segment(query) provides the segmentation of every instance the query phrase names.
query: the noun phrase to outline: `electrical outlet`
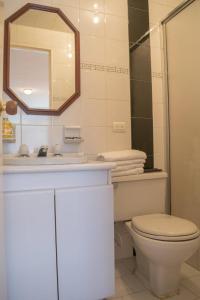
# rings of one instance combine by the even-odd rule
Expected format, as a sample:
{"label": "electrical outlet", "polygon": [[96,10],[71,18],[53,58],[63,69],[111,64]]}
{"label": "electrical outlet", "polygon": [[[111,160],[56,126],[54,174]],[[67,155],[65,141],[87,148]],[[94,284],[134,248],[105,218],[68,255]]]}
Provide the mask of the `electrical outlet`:
{"label": "electrical outlet", "polygon": [[113,122],[113,132],[126,132],[126,123],[124,122]]}

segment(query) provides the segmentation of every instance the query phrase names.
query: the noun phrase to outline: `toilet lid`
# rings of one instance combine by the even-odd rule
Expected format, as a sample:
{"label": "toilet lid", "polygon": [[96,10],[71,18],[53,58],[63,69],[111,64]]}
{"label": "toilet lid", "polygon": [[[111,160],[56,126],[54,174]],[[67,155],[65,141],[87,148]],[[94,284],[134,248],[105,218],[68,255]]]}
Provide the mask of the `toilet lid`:
{"label": "toilet lid", "polygon": [[154,236],[171,237],[173,238],[178,237],[176,238],[182,237],[191,236],[195,235],[199,233],[197,226],[193,223],[185,219],[176,217],[170,215],[164,214],[153,214],[149,215],[139,216],[132,218],[132,226],[138,231]]}

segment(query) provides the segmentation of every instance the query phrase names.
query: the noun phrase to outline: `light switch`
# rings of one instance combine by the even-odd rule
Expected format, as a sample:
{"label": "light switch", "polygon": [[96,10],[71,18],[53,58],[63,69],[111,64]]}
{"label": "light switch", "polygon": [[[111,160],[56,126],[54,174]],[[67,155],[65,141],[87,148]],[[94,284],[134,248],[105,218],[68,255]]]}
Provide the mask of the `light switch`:
{"label": "light switch", "polygon": [[126,123],[124,122],[113,122],[113,132],[126,132]]}

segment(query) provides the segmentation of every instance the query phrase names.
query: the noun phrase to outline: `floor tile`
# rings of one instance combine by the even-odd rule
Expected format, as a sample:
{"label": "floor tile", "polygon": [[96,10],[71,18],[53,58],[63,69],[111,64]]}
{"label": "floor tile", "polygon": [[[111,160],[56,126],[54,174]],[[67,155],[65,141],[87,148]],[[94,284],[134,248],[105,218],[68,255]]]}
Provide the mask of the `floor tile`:
{"label": "floor tile", "polygon": [[[116,291],[115,295],[107,300],[154,300],[158,299],[150,292],[148,288],[145,288],[144,282],[136,275],[133,271],[136,265],[135,258],[131,258],[118,260],[116,262],[115,278],[116,282]],[[200,300],[200,272],[197,270],[186,264],[184,264],[181,271],[182,277],[182,281],[180,291],[180,293],[168,299],[171,300]]]}
{"label": "floor tile", "polygon": [[197,270],[191,266],[185,263],[184,263],[181,269],[181,275],[182,279],[185,279],[196,276],[200,276],[200,271]]}
{"label": "floor tile", "polygon": [[119,260],[116,262],[116,266],[115,273],[116,277],[124,276],[127,275],[132,274],[135,269],[136,265],[135,259],[133,258],[126,258],[128,259],[123,259]]}
{"label": "floor tile", "polygon": [[185,280],[183,280],[181,284],[186,288],[191,291],[197,296],[200,296],[200,276],[194,276],[196,277],[191,277]]}
{"label": "floor tile", "polygon": [[135,266],[135,262],[134,258],[132,258],[128,259],[118,260],[116,263],[115,277],[116,285],[116,292],[114,296],[115,297],[109,298],[109,300],[113,300],[117,299],[121,300],[121,297],[126,296],[133,293],[138,292],[145,290],[144,286],[134,274],[133,271]]}
{"label": "floor tile", "polygon": [[115,297],[120,297],[145,290],[144,286],[140,282],[134,274],[129,274],[131,275],[127,275],[119,277],[116,278],[116,292]]}
{"label": "floor tile", "polygon": [[144,292],[136,293],[132,294],[121,298],[123,299],[121,300],[153,300],[157,299],[158,300],[157,298],[152,295],[149,291],[142,291]]}
{"label": "floor tile", "polygon": [[[131,294],[121,298],[123,299],[121,300],[156,300],[156,299],[158,300],[158,298],[154,296],[148,291],[143,291],[143,292]],[[180,294],[173,297],[169,298],[169,300],[196,300],[196,296],[189,291],[184,288],[181,288]]]}

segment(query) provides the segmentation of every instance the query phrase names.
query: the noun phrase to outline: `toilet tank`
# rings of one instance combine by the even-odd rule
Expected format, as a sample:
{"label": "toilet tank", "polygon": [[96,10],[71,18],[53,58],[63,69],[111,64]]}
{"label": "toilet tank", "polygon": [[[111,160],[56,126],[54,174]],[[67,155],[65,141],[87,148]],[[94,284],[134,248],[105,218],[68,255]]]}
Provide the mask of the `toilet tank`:
{"label": "toilet tank", "polygon": [[157,213],[165,213],[167,210],[167,172],[153,172],[151,173],[146,173],[139,175],[117,177],[113,179],[114,191],[114,213],[115,221],[123,221],[130,220],[134,216],[146,214]]}

